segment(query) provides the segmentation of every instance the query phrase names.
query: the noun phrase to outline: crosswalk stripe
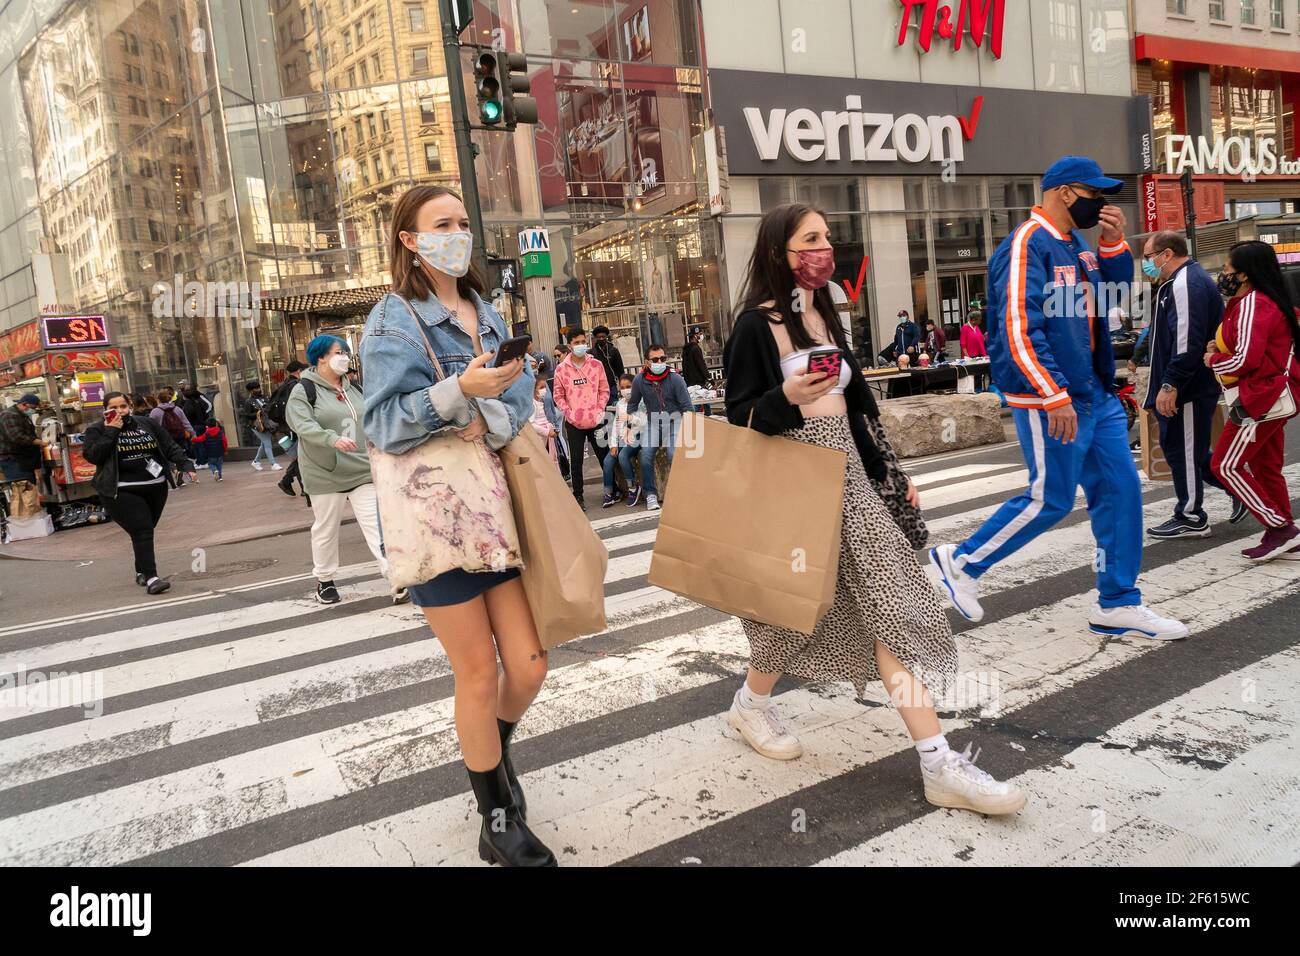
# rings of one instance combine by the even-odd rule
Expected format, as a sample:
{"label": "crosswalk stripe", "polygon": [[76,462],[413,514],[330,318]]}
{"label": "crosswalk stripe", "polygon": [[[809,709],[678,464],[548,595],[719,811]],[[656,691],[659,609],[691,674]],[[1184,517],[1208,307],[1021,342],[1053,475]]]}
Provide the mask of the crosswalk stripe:
{"label": "crosswalk stripe", "polygon": [[1000,472],[1012,470],[1020,467],[1020,462],[1014,463],[990,464],[973,464],[922,473],[911,476],[916,487],[923,488],[954,481],[960,478],[966,478],[976,475],[986,475],[993,472]]}
{"label": "crosswalk stripe", "polygon": [[[306,615],[331,614],[361,598],[374,597],[388,593],[388,586],[378,575],[376,564],[370,563],[352,566],[335,578],[341,583],[350,582],[364,575],[370,576],[360,583],[343,591],[344,601],[339,605],[321,605],[309,596],[245,605],[177,621],[166,621],[141,627],[130,627],[46,645],[38,645],[0,655],[0,679],[24,669],[31,671],[51,670],[65,661],[82,660],[172,642],[184,637],[194,638],[277,622]],[[648,569],[648,559],[642,564],[624,557],[612,559],[606,584],[645,574]],[[611,538],[607,544],[616,543],[614,550],[632,547],[644,547],[653,542],[653,534],[647,539],[645,531]],[[105,612],[98,620],[110,620],[115,612]]]}
{"label": "crosswalk stripe", "polygon": [[[1059,765],[1035,768],[1015,780],[1034,797],[1013,828],[942,812],[931,813],[820,862],[821,866],[1064,865],[1222,866],[1293,865],[1300,840],[1300,767],[1293,758],[1300,741],[1300,700],[1292,693],[1267,693],[1244,700],[1243,686],[1256,684],[1279,689],[1300,685],[1300,655],[1292,648],[1212,681],[1119,724],[1099,739],[1072,750]],[[1121,858],[1114,851],[1117,837],[1123,849]]]}

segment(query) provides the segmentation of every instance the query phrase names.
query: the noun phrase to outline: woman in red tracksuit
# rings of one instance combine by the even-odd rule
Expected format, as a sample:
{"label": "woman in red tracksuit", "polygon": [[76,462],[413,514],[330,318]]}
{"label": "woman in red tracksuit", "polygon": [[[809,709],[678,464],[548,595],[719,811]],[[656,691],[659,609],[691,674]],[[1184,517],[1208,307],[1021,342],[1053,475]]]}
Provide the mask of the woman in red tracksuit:
{"label": "woman in red tracksuit", "polygon": [[1229,300],[1218,341],[1210,341],[1204,360],[1226,386],[1236,386],[1244,420],[1241,424],[1228,420],[1217,444],[1211,462],[1212,472],[1245,504],[1266,529],[1260,544],[1244,550],[1242,555],[1258,563],[1280,556],[1300,559],[1300,529],[1294,524],[1287,481],[1282,473],[1287,416],[1260,422],[1288,388],[1295,400],[1300,398],[1300,317],[1288,293],[1272,246],[1259,240],[1234,244],[1218,280],[1219,291]]}

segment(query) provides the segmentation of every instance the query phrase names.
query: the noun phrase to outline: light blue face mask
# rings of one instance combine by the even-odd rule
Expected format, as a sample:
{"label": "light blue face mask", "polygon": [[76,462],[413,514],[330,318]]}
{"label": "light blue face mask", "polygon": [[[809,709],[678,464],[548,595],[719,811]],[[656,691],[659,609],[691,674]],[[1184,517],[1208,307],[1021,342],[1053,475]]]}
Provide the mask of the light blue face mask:
{"label": "light blue face mask", "polygon": [[1142,262],[1142,269],[1144,274],[1150,279],[1154,281],[1160,279],[1160,269],[1155,263],[1153,258],[1144,258]]}
{"label": "light blue face mask", "polygon": [[649,365],[651,373],[657,375],[662,374],[668,367],[666,362],[653,362]]}
{"label": "light blue face mask", "polygon": [[576,345],[571,349],[576,357],[582,358],[587,355],[589,346],[585,345]]}

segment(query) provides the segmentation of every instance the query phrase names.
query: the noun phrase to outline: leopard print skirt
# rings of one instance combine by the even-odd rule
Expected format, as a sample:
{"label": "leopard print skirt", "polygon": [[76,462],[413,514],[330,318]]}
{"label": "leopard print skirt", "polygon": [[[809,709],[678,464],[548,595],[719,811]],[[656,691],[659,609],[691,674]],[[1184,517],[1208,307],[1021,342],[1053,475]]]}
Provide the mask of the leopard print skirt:
{"label": "leopard print skirt", "polygon": [[742,618],[742,625],[751,647],[750,666],[764,673],[780,672],[810,681],[850,681],[861,697],[868,683],[879,679],[874,646],[878,639],[924,684],[934,698],[946,696],[957,674],[957,649],[939,597],[917,559],[915,551],[880,498],[864,470],[845,415],[809,418],[802,428],[785,431],[783,437],[847,452],[839,567],[834,603],[810,635]]}

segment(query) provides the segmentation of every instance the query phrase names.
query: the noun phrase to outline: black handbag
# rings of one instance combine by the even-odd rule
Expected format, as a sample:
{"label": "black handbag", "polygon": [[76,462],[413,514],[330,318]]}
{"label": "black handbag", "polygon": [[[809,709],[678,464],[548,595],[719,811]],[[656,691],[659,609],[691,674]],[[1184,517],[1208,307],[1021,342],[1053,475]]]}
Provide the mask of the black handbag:
{"label": "black handbag", "polygon": [[882,482],[867,477],[877,493],[890,512],[895,522],[913,548],[922,549],[928,541],[928,530],[920,511],[907,500],[909,481],[878,419],[864,416],[873,442],[885,463],[886,475]]}

